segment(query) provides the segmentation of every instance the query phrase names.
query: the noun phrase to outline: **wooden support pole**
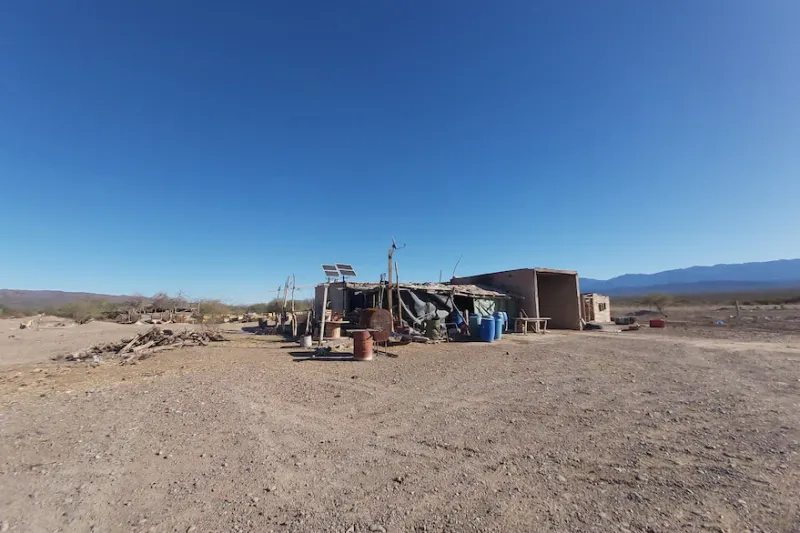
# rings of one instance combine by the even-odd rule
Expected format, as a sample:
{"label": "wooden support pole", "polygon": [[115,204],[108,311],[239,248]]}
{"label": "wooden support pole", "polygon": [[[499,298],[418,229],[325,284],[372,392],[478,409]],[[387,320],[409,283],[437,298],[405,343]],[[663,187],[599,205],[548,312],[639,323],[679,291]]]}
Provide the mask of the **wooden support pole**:
{"label": "wooden support pole", "polygon": [[318,345],[321,347],[324,338],[325,322],[327,304],[328,294],[328,289],[329,285],[327,282],[324,286],[323,298],[322,307],[319,338]]}
{"label": "wooden support pole", "polygon": [[394,248],[389,248],[388,253],[388,267],[387,288],[388,308],[390,313],[391,319],[391,331],[394,331],[393,301],[392,292],[392,270],[393,272],[392,263],[393,263],[392,259]]}
{"label": "wooden support pole", "polygon": [[296,279],[295,274],[292,274],[291,304],[292,322],[292,336],[293,338],[297,336],[297,322],[295,310],[295,301]]}
{"label": "wooden support pole", "polygon": [[398,325],[402,326],[402,318],[403,314],[402,309],[402,302],[400,294],[399,279],[399,273],[398,266],[397,262],[394,262],[394,266],[396,275],[396,285],[398,305]]}
{"label": "wooden support pole", "polygon": [[284,285],[284,291],[282,307],[280,320],[280,324],[281,334],[285,333],[284,332],[285,323],[286,315],[286,311],[288,296],[289,282],[292,276],[288,276],[286,281]]}

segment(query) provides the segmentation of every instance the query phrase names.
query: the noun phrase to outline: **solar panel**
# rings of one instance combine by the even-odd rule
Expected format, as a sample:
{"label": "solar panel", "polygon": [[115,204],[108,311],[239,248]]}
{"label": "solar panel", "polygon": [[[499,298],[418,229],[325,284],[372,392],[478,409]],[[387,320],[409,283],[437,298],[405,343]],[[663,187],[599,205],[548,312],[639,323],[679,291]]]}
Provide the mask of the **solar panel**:
{"label": "solar panel", "polygon": [[341,275],[336,265],[330,264],[323,264],[322,267],[326,277],[338,278]]}
{"label": "solar panel", "polygon": [[338,269],[342,276],[347,276],[354,277],[357,275],[355,271],[352,266],[353,265],[347,264],[336,264],[336,268]]}

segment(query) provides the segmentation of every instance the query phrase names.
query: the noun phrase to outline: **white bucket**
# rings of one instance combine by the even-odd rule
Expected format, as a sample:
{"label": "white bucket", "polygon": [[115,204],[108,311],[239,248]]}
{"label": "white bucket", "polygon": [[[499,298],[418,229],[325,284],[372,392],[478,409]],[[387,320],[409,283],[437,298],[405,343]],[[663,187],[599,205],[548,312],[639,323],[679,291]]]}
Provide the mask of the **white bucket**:
{"label": "white bucket", "polygon": [[312,336],[303,336],[300,343],[301,347],[306,348],[310,348],[312,345]]}

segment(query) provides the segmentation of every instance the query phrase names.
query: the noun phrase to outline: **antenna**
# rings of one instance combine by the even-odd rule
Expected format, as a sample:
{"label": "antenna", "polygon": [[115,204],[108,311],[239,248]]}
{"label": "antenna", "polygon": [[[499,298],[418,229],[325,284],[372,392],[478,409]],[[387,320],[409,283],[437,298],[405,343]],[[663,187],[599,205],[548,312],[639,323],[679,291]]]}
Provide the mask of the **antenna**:
{"label": "antenna", "polygon": [[451,277],[452,278],[454,278],[457,267],[463,257],[463,253],[459,258],[455,266],[454,265],[453,273]]}

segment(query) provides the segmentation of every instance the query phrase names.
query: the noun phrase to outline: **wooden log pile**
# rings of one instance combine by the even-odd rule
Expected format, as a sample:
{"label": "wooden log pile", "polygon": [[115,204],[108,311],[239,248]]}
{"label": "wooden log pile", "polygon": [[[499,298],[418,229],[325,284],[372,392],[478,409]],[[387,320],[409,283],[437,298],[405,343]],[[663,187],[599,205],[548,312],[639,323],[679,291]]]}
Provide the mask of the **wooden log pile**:
{"label": "wooden log pile", "polygon": [[220,332],[188,330],[176,332],[170,329],[162,329],[155,326],[145,333],[122,339],[120,341],[95,345],[89,348],[77,351],[67,355],[56,358],[71,361],[80,361],[91,360],[98,363],[101,356],[121,357],[120,364],[134,363],[138,360],[145,359],[158,352],[188,346],[204,346],[212,342],[224,341],[225,339]]}

